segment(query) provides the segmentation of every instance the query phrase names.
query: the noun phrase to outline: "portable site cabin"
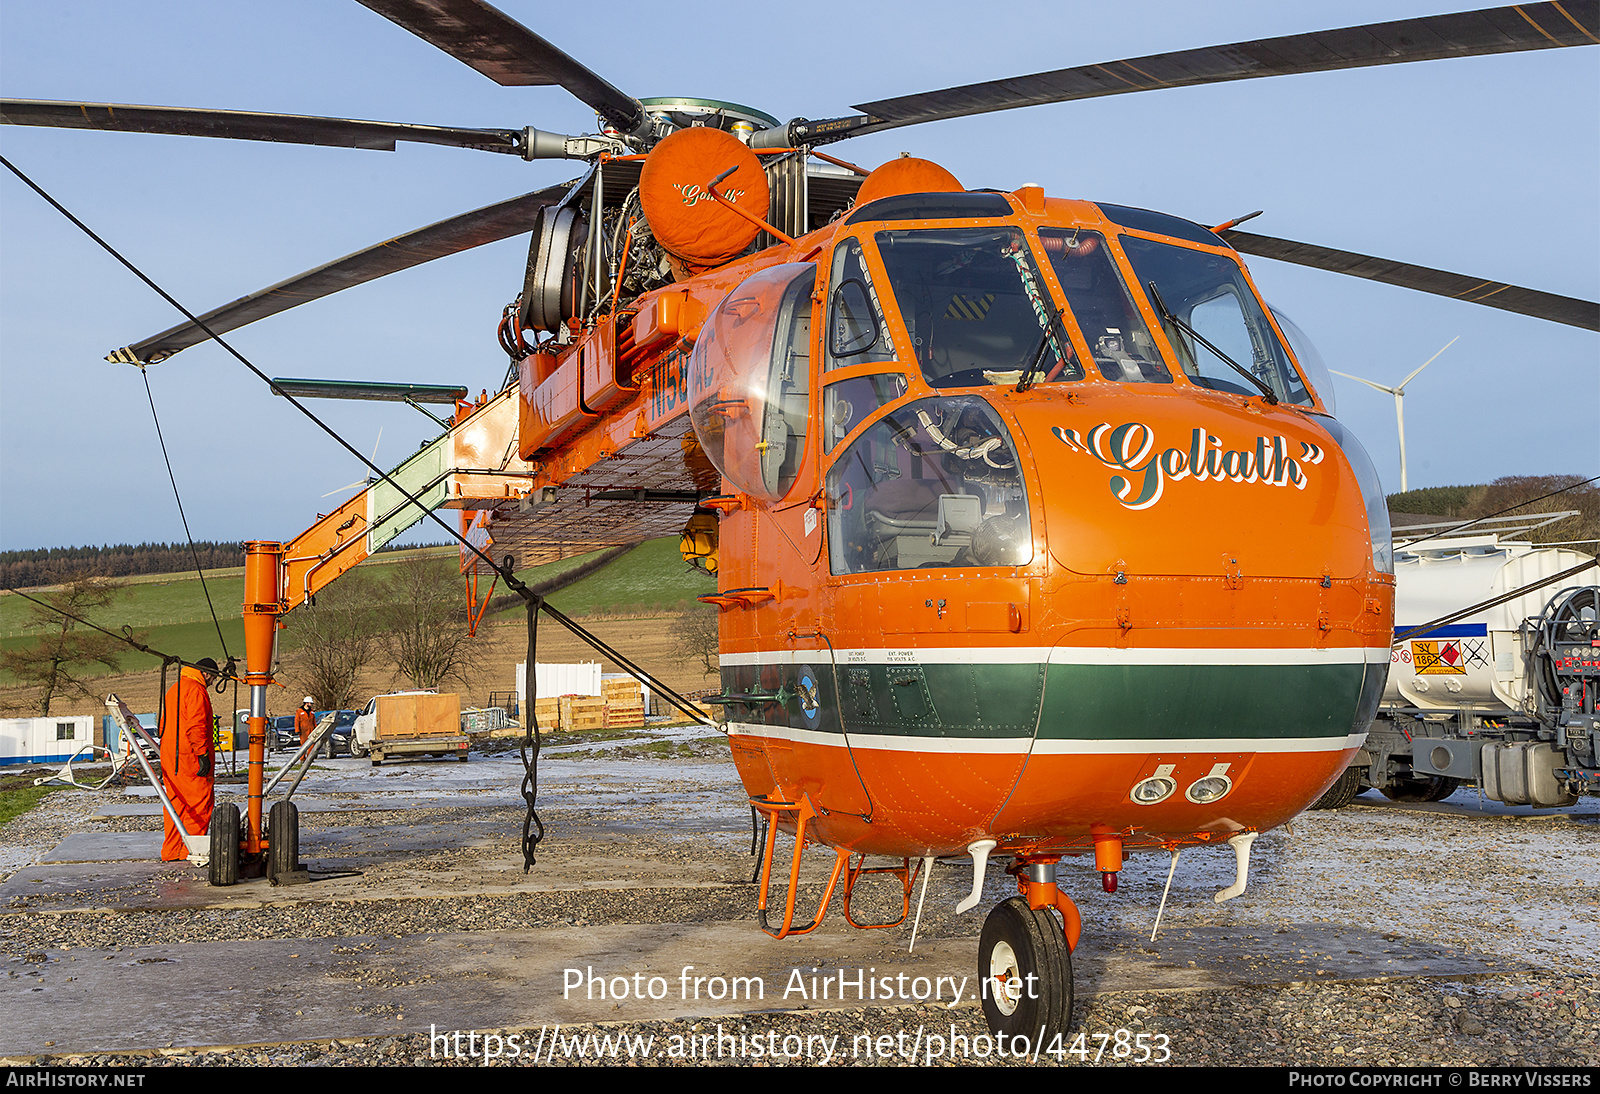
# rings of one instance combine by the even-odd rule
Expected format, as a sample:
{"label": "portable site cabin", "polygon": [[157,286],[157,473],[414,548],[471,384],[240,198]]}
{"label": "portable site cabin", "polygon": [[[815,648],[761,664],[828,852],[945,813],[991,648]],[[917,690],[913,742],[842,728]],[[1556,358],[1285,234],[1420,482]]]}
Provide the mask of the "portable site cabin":
{"label": "portable site cabin", "polygon": [[0,766],[11,765],[64,762],[81,749],[95,743],[95,718],[87,715],[0,719]]}

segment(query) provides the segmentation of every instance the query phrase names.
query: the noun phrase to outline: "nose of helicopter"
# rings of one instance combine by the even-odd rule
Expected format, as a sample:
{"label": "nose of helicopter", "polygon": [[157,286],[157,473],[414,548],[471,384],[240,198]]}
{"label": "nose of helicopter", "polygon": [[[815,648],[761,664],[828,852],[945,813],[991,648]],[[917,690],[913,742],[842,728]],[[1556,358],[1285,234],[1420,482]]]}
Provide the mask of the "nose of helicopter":
{"label": "nose of helicopter", "polygon": [[1384,573],[1388,525],[1368,512],[1383,499],[1365,456],[1332,419],[1234,397],[1186,399],[1109,394],[1077,403],[1039,400],[1016,407],[1016,417],[1037,463],[1051,576],[1037,624],[1051,648],[1033,757],[997,827],[1034,831],[1134,818],[1150,838],[1266,827],[1291,817],[1322,792],[1360,744],[1388,668],[1393,579]]}
{"label": "nose of helicopter", "polygon": [[1055,562],[1075,575],[1179,578],[1362,579],[1374,564],[1365,484],[1331,430],[1332,420],[1241,398],[1175,399],[1128,394],[1100,396],[1084,404],[1043,403],[1017,407],[1017,416],[1038,461],[1048,549]]}

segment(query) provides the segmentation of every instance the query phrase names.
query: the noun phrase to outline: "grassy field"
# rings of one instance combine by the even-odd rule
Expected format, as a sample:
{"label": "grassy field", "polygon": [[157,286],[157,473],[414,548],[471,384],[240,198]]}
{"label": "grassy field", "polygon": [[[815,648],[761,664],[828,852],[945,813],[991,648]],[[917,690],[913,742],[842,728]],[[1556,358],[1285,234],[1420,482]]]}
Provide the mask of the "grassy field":
{"label": "grassy field", "polygon": [[45,795],[66,788],[59,784],[37,787],[33,785],[34,773],[23,775],[0,775],[0,827],[10,820],[32,810]]}
{"label": "grassy field", "polygon": [[[564,613],[573,616],[627,613],[679,608],[693,603],[697,596],[716,590],[715,579],[687,566],[679,554],[677,538],[671,537],[646,542],[605,567],[549,597],[550,604]],[[540,579],[584,560],[579,558],[531,570],[524,580]],[[521,608],[514,608],[500,618],[521,614]]]}
{"label": "grassy field", "polygon": [[[551,604],[569,615],[623,614],[675,609],[716,588],[714,579],[689,568],[680,559],[674,537],[648,542],[550,598]],[[152,648],[190,660],[210,655],[222,660],[217,634],[200,580],[193,574],[145,575],[123,581],[124,591],[113,605],[93,614],[90,619],[109,630],[118,631],[125,625],[147,633],[142,641]],[[206,572],[206,581],[228,652],[242,659],[244,643],[240,608],[244,592],[242,567]],[[40,631],[30,627],[29,602],[14,594],[0,592],[0,650],[29,644]],[[385,566],[419,555],[437,559],[441,571],[454,572],[456,549],[435,547],[382,553],[362,563],[358,571],[381,580]],[[584,563],[586,555],[521,571],[518,576],[530,583],[544,580]],[[160,660],[129,650],[120,667],[128,673],[159,667]],[[281,633],[282,651],[293,652],[296,635],[292,625]],[[485,622],[520,619],[521,609],[514,607]],[[0,674],[0,687],[15,681]]]}

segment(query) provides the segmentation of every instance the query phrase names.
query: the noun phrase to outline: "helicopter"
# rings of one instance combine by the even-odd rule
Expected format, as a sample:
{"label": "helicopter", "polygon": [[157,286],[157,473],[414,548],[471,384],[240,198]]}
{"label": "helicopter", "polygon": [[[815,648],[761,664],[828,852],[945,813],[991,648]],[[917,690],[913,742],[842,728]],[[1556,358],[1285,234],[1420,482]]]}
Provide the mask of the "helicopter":
{"label": "helicopter", "polygon": [[[910,892],[917,861],[970,855],[976,904],[989,858],[1008,860],[1022,894],[992,911],[979,946],[986,1014],[998,1032],[1061,1032],[1069,1018],[1077,910],[1054,883],[1061,856],[1090,853],[1110,889],[1125,851],[1231,845],[1245,886],[1250,841],[1318,797],[1358,746],[1388,665],[1393,586],[1381,487],[1358,441],[1333,418],[1308,344],[1262,302],[1239,252],[1288,254],[1280,242],[1129,206],[1056,199],[1037,186],[971,191],[937,164],[906,158],[869,171],[833,162],[837,138],[997,104],[970,90],[960,106],[874,102],[842,117],[784,123],[760,110],[712,100],[634,100],[485,3],[367,4],[482,71],[536,60],[605,118],[600,133],[409,131],[409,137],[585,162],[580,179],[457,221],[461,246],[534,230],[521,296],[501,326],[517,378],[492,399],[462,410],[456,428],[516,444],[515,459],[450,465],[466,532],[533,562],[546,550],[629,541],[685,527],[686,554],[716,559],[729,745],[754,806],[773,820],[763,860],[762,923],[779,936],[806,930],[794,922],[798,853],[808,838],[837,849],[829,890],[887,870]],[[7,99],[6,122],[248,136],[247,129],[364,147],[376,130],[319,119],[288,123],[195,111],[77,110]],[[1462,39],[1514,41],[1513,50],[1595,41],[1595,4],[1498,9],[1492,18],[1442,17]],[[317,583],[264,549],[247,602],[274,619]],[[1489,301],[1593,329],[1593,305],[1504,287]],[[770,923],[765,901],[780,827],[796,837],[782,924]],[[124,348],[120,360],[147,365],[205,337],[179,331]],[[222,312],[217,332],[275,310],[281,291]],[[254,687],[270,672],[270,627],[250,651]],[[1183,82],[1153,58],[1133,59],[1157,85]],[[393,256],[373,250],[346,268],[382,272]],[[687,215],[718,214],[715,246]],[[899,859],[899,867],[851,865],[851,854]],[[1200,49],[1215,64],[1261,52]],[[1325,265],[1352,265],[1350,257],[1305,248]],[[1382,41],[1414,50],[1415,29]],[[1101,64],[1090,94],[1110,94]]]}

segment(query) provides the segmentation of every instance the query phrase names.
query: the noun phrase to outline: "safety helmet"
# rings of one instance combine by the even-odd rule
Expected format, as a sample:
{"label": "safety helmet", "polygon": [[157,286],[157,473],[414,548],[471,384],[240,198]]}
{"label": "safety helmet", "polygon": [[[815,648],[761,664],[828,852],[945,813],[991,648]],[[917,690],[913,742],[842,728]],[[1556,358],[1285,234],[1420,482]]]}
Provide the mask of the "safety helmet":
{"label": "safety helmet", "polygon": [[314,701],[313,697],[308,695],[304,697],[302,705],[314,705]]}

